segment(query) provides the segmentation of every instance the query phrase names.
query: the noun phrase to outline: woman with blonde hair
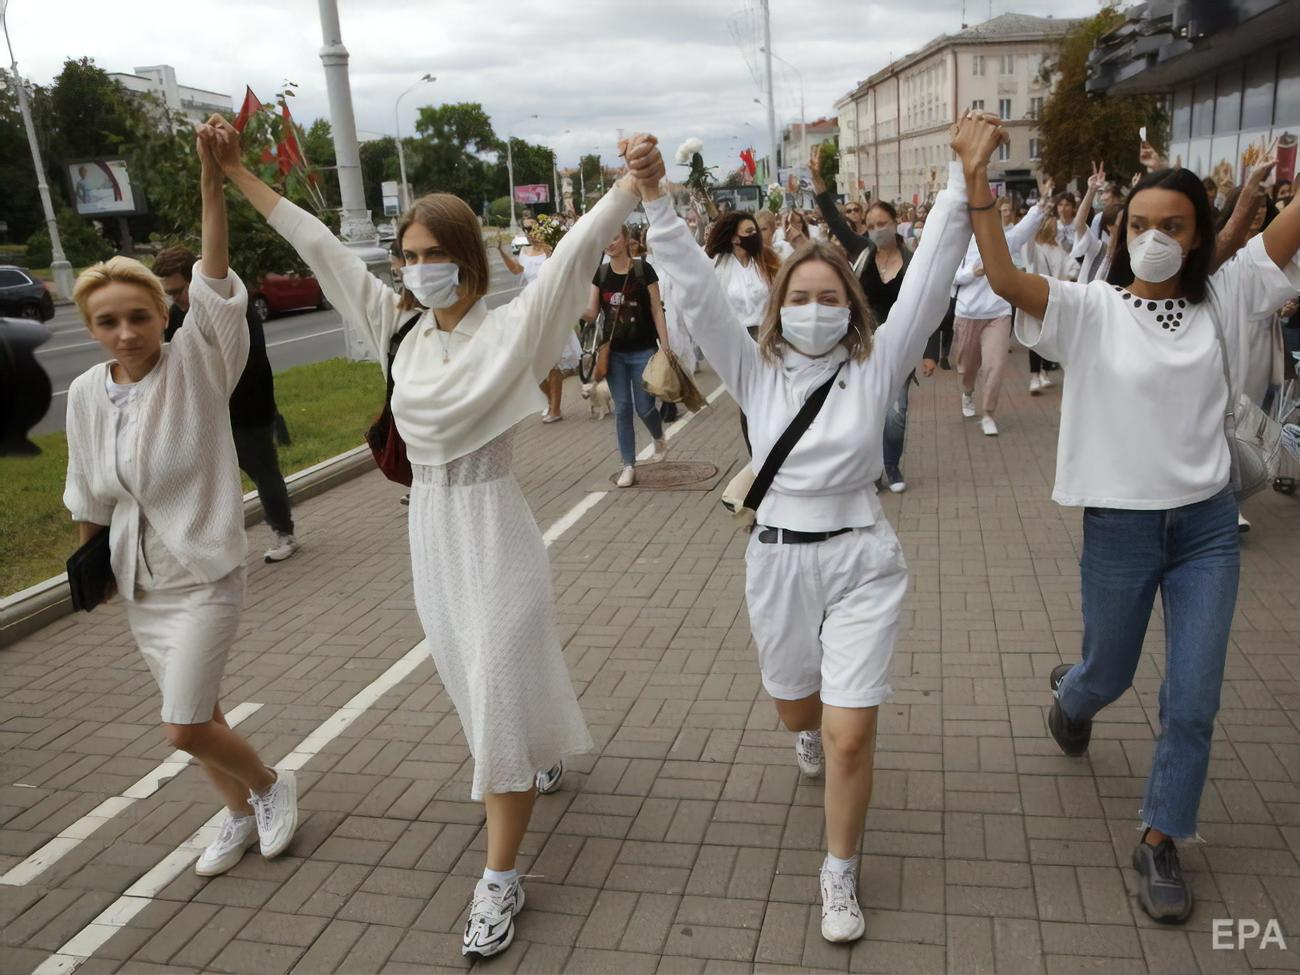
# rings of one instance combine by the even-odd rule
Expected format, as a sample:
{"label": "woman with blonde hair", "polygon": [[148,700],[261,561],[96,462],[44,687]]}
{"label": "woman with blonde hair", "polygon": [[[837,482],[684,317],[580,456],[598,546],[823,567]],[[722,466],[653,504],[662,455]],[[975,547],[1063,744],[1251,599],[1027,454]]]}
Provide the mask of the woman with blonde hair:
{"label": "woman with blonde hair", "polygon": [[756,472],[806,403],[825,400],[819,413],[786,457],[757,509],[757,524],[746,550],[746,597],[764,686],[774,700],[782,723],[796,734],[796,759],[807,775],[826,770],[825,807],[828,853],[821,871],[822,937],[836,942],[860,939],[866,928],[856,897],[857,856],[871,792],[877,708],[890,697],[889,675],[908,573],[899,540],[885,518],[873,485],[881,473],[885,416],[946,309],[948,286],[966,248],[969,229],[959,168],[930,215],[931,229],[915,256],[886,325],[875,331],[866,299],[846,260],[828,244],[811,241],[781,267],[763,311],[757,344],[746,337],[721,285],[662,190],[663,161],[656,151],[630,160],[650,223],[649,239],[663,275],[681,287],[683,312],[695,338],[748,419]]}
{"label": "woman with blonde hair", "polygon": [[399,223],[406,293],[400,296],[370,273],[364,264],[317,219],[282,198],[244,166],[235,140],[220,161],[232,182],[311,267],[329,300],[360,328],[381,358],[394,349],[392,413],[412,467],[409,534],[416,605],[435,666],[456,708],[474,763],[470,797],[486,803],[487,866],[471,897],[462,946],[464,955],[492,956],[508,948],[525,898],[515,863],[538,793],[556,787],[564,758],[593,748],[561,651],[544,541],[511,470],[513,428],[539,408],[537,385],[559,358],[571,327],[586,305],[592,267],[639,200],[628,176],[575,224],[540,270],[534,283],[509,303],[489,309],[483,301],[488,285],[487,258],[477,217],[459,197],[437,193],[418,198]]}
{"label": "woman with blonde hair", "polygon": [[77,280],[73,297],[93,339],[113,358],[82,373],[69,387],[67,419],[68,465],[64,502],[79,525],[83,545],[107,530],[116,590],[124,597],[128,626],[161,691],[163,731],[170,745],[196,757],[228,810],[216,837],[198,858],[196,873],[212,877],[231,869],[256,842],[267,859],[283,853],[297,826],[297,791],[293,770],[268,768],[250,744],[228,726],[219,703],[220,685],[245,598],[243,500],[228,403],[248,357],[247,291],[228,265],[228,231],[218,152],[223,137],[206,124],[198,130],[197,151],[201,163],[202,255],[192,274],[185,324],[170,343],[163,343],[169,315],[160,279],[136,260],[120,256],[87,269]]}

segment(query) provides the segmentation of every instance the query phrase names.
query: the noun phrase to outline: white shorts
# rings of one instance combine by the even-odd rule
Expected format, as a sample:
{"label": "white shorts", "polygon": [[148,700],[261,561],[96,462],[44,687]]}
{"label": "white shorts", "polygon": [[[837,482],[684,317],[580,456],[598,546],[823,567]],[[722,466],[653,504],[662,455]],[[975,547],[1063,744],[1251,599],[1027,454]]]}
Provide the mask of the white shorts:
{"label": "white shorts", "polygon": [[798,700],[819,693],[823,703],[836,707],[861,708],[877,706],[892,696],[889,675],[908,578],[906,562],[893,527],[884,520],[816,544],[773,544],[759,542],[760,528],[754,531],[747,548],[746,599],[764,687],[775,700]]}

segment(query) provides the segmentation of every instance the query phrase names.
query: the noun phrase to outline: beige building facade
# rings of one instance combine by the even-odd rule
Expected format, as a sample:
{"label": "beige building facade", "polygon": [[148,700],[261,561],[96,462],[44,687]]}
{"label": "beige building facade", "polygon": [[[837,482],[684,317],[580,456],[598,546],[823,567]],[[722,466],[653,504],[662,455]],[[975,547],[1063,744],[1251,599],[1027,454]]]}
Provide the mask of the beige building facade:
{"label": "beige building facade", "polygon": [[948,145],[950,125],[969,107],[999,114],[1007,121],[1012,143],[1002,148],[990,166],[990,179],[1020,193],[1033,186],[1040,144],[1035,121],[1055,81],[1049,73],[1057,42],[1076,21],[1006,13],[991,20],[936,39],[864,80],[835,104],[840,124],[840,192],[850,199],[882,199],[894,202],[917,202],[931,198],[943,186],[951,153]]}

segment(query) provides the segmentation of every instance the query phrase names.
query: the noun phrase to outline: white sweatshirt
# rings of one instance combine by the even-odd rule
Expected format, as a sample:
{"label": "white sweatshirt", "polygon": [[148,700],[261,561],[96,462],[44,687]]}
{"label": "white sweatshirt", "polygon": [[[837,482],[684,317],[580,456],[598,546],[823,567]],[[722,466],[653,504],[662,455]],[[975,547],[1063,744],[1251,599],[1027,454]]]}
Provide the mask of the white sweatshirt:
{"label": "white sweatshirt", "polygon": [[[227,403],[248,359],[247,291],[234,272],[220,280],[203,277],[196,264],[190,287],[190,309],[173,341],[162,345],[160,359],[121,409],[112,403],[105,383],[110,364],[98,364],[77,377],[69,387],[66,430],[69,456],[64,502],[75,521],[110,526],[111,563],[120,594],[134,600],[141,524],[144,518],[179,562],[200,581],[215,582],[239,566],[246,554],[242,490]],[[118,409],[132,410],[133,437],[118,438]],[[130,445],[135,455],[119,465],[118,444]]]}
{"label": "white sweatshirt", "polygon": [[[757,515],[761,525],[806,531],[823,531],[872,525],[882,516],[873,483],[882,470],[884,422],[888,411],[948,307],[948,289],[970,238],[964,179],[959,163],[950,165],[948,188],[939,194],[888,320],[875,331],[873,351],[865,361],[849,361],[816,419],[776,475]],[[808,396],[844,357],[843,349],[813,360],[787,348],[779,365],[768,362],[739,323],[708,260],[664,196],[645,204],[660,277],[670,278],[683,297],[681,308],[693,336],[747,417],[756,471]]]}
{"label": "white sweatshirt", "polygon": [[[989,320],[1012,315],[1011,305],[995,294],[989,284],[986,275],[975,275],[975,268],[983,263],[973,237],[954,280],[957,290],[956,316],[970,319]],[[1018,255],[1026,244],[1033,239],[1046,216],[1046,212],[1041,205],[1035,205],[1017,224],[1004,230],[1009,250],[1014,255]],[[927,233],[929,225],[927,218]]]}
{"label": "white sweatshirt", "polygon": [[289,241],[317,277],[325,295],[347,320],[359,323],[385,368],[389,341],[402,324],[417,315],[422,319],[401,343],[394,365],[393,415],[411,463],[436,467],[473,452],[545,406],[538,384],[561,358],[566,343],[589,298],[591,277],[603,249],[638,203],[638,197],[615,187],[569,231],[540,269],[535,280],[509,303],[490,310],[482,300],[473,305],[451,333],[439,331],[432,311],[399,309],[400,295],[369,272],[364,263],[313,216],[283,198],[270,215],[269,224]]}
{"label": "white sweatshirt", "polygon": [[1148,301],[1101,280],[1081,285],[1049,278],[1049,298],[1043,322],[1024,315],[1016,330],[1018,341],[1066,368],[1053,499],[1062,505],[1141,510],[1166,510],[1211,498],[1229,482],[1230,460],[1223,424],[1228,398],[1214,319],[1224,329],[1234,386],[1241,388],[1244,376],[1242,329],[1267,329],[1268,314],[1300,289],[1300,264],[1294,259],[1283,272],[1268,256],[1258,235],[1210,277],[1206,299],[1197,305],[1182,299]]}

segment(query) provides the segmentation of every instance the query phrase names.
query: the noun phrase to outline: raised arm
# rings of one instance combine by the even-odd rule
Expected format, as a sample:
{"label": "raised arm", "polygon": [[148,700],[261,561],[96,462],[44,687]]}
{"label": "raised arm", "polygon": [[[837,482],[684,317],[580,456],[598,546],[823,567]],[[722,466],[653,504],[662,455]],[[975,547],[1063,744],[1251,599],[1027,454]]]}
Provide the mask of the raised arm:
{"label": "raised arm", "polygon": [[316,277],[326,298],[341,312],[344,319],[359,324],[379,359],[384,360],[387,343],[403,314],[398,307],[399,297],[395,291],[372,274],[361,259],[335,236],[321,221],[284,198],[244,165],[236,132],[227,120],[215,115],[211,124],[225,134],[220,159],[222,168],[230,180],[277,232],[287,240]]}
{"label": "raised arm", "polygon": [[1263,181],[1275,166],[1275,160],[1269,159],[1262,164],[1253,167],[1237,198],[1233,211],[1216,237],[1214,258],[1211,267],[1211,274],[1225,263],[1245,245],[1253,219],[1259,206],[1264,205]]}
{"label": "raised arm", "polygon": [[969,200],[971,224],[981,257],[984,271],[994,292],[1014,306],[1039,319],[1043,317],[1048,301],[1048,284],[1042,276],[1021,271],[1014,265],[1008,245],[1008,235],[1004,233],[995,205],[997,201],[988,184],[988,161],[992,153],[1007,135],[993,116],[978,114],[965,117],[952,145],[961,159]]}
{"label": "raised arm", "polygon": [[894,386],[903,380],[921,357],[928,339],[942,321],[949,304],[949,287],[967,251],[970,240],[970,224],[966,204],[966,187],[960,163],[952,162],[947,187],[940,192],[926,220],[926,230],[908,266],[896,300],[885,323],[876,331],[874,356],[880,356]]}
{"label": "raised arm", "polygon": [[496,245],[499,255],[502,259],[504,264],[511,274],[518,275],[522,274],[524,269],[522,263],[516,261],[503,244],[503,237],[499,234],[496,240]]}
{"label": "raised arm", "polygon": [[816,203],[831,232],[844,247],[850,262],[855,261],[859,254],[869,246],[870,238],[856,233],[849,225],[835,204],[833,197],[822,176],[819,148],[813,148],[809,162]]}
{"label": "raised arm", "polygon": [[656,147],[644,153],[629,152],[629,165],[637,183],[650,223],[648,241],[654,251],[658,275],[672,280],[679,310],[692,337],[700,346],[709,362],[743,410],[747,402],[749,385],[760,367],[758,349],[736,317],[725,297],[715,274],[712,262],[695,241],[685,223],[675,212],[659,184],[664,174],[663,162]]}
{"label": "raised arm", "polygon": [[1104,163],[1092,163],[1093,171],[1087,182],[1087,189],[1076,211],[1074,225],[1076,240],[1080,238],[1089,231],[1089,221],[1092,211],[1092,203],[1097,193],[1105,183],[1105,176]]}
{"label": "raised arm", "polygon": [[1006,232],[1006,237],[1009,249],[1013,253],[1018,252],[1032,241],[1045,219],[1050,200],[1050,195],[1041,196],[1038,204],[1030,208],[1028,212],[1016,225]]}

